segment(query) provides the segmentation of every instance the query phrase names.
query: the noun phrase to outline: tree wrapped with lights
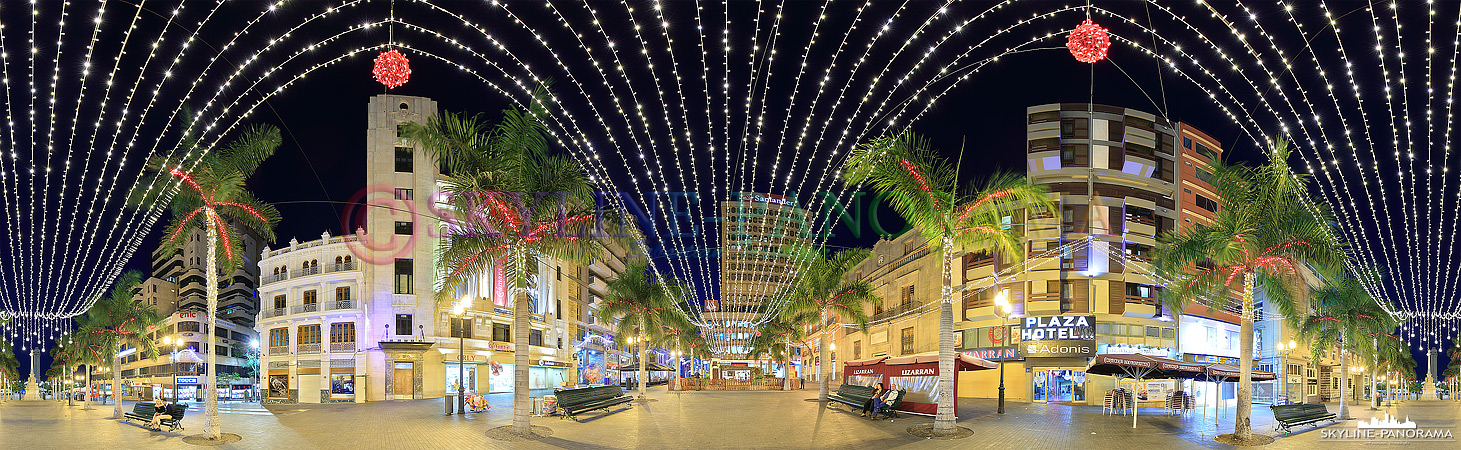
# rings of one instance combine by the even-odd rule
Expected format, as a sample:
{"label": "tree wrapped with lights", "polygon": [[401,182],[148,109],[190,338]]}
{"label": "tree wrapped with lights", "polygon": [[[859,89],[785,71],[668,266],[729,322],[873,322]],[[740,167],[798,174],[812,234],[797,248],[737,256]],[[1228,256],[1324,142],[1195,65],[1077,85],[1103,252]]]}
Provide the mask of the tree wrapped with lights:
{"label": "tree wrapped with lights", "polygon": [[783,390],[791,390],[793,350],[794,346],[807,347],[807,336],[806,329],[808,324],[816,323],[822,316],[814,312],[798,312],[791,310],[784,310],[769,320],[763,321],[755,327],[753,336],[748,342],[747,358],[758,359],[764,356],[772,360],[785,360],[784,369]]}
{"label": "tree wrapped with lights", "polygon": [[[1287,141],[1280,139],[1270,145],[1270,163],[1255,167],[1219,164],[1214,172],[1220,209],[1213,223],[1198,225],[1180,232],[1168,232],[1162,235],[1153,260],[1161,276],[1171,281],[1162,300],[1175,310],[1182,311],[1187,304],[1201,298],[1213,305],[1224,306],[1235,298],[1241,299],[1239,355],[1253,355],[1254,292],[1260,288],[1269,294],[1280,315],[1291,320],[1300,314],[1295,300],[1311,267],[1321,268],[1325,273],[1336,273],[1345,260],[1346,249],[1329,228],[1330,219],[1319,207],[1311,207],[1304,189],[1306,178],[1292,173],[1286,163],[1289,153]],[[1252,358],[1239,358],[1240,373],[1235,428],[1231,438],[1239,442],[1251,441]]]}
{"label": "tree wrapped with lights", "polygon": [[[101,349],[100,356],[111,362],[112,382],[112,393],[120,399],[121,387],[121,359],[119,355],[125,343],[131,345],[143,359],[150,359],[157,356],[156,339],[151,333],[164,320],[154,306],[133,300],[133,291],[141,282],[141,273],[134,271],[129,271],[119,277],[110,294],[94,303],[83,316],[77,318],[78,331],[88,335],[88,341]],[[121,418],[121,406],[119,401],[114,403],[113,419]]]}
{"label": "tree wrapped with lights", "polygon": [[13,346],[8,339],[0,339],[0,386],[4,386],[8,380],[19,380],[18,370],[20,365]]}
{"label": "tree wrapped with lights", "polygon": [[786,249],[793,261],[800,261],[797,277],[793,284],[782,289],[776,296],[786,299],[784,308],[773,317],[782,322],[764,330],[772,335],[767,338],[785,341],[795,336],[782,329],[786,326],[800,328],[809,327],[818,328],[819,388],[818,401],[825,406],[833,373],[835,374],[828,349],[834,336],[833,327],[839,318],[847,320],[865,332],[870,320],[869,310],[882,304],[883,299],[875,293],[873,287],[865,280],[847,280],[847,274],[872,254],[868,249],[848,249],[829,254],[822,248],[793,246]]}
{"label": "tree wrapped with lights", "polygon": [[932,432],[938,435],[954,433],[954,364],[952,268],[954,253],[964,249],[991,248],[1007,261],[1023,261],[1026,256],[1023,232],[1013,227],[1003,227],[1003,218],[1022,208],[1033,211],[1055,211],[1043,186],[1030,184],[1023,176],[1000,172],[975,185],[971,192],[958,189],[957,168],[937,156],[926,139],[905,133],[883,137],[856,148],[846,161],[842,175],[844,183],[857,186],[868,184],[876,191],[889,194],[892,207],[911,222],[926,241],[931,252],[941,259],[942,276],[939,341],[940,373],[937,412]]}
{"label": "tree wrapped with lights", "polygon": [[[683,358],[693,358],[709,355],[705,339],[699,332],[699,328],[683,314],[668,314],[661,326],[662,331],[659,339],[655,340],[654,344],[670,350],[672,358],[674,371],[674,389],[680,390],[681,368]],[[678,283],[675,289],[688,293],[688,287],[682,283]],[[679,301],[695,301],[694,297],[684,296]],[[686,307],[678,307],[684,311]]]}
{"label": "tree wrapped with lights", "polygon": [[[447,222],[447,235],[439,241],[441,286],[464,286],[491,272],[499,261],[507,284],[507,296],[514,305],[514,404],[511,431],[522,436],[531,435],[531,407],[528,388],[530,309],[530,278],[542,260],[553,259],[586,265],[601,257],[604,248],[588,236],[596,232],[592,188],[581,165],[568,156],[550,154],[540,119],[547,114],[538,95],[525,112],[514,109],[504,110],[502,119],[490,129],[476,117],[463,117],[445,111],[432,117],[425,124],[407,123],[402,137],[419,144],[427,153],[447,167],[451,176],[445,181],[446,200],[454,216]],[[438,289],[437,302],[451,301],[452,289]],[[538,193],[551,193],[545,198],[533,197]]]}
{"label": "tree wrapped with lights", "polygon": [[667,330],[684,328],[681,314],[675,305],[688,296],[689,290],[683,283],[668,277],[652,277],[650,267],[644,259],[638,259],[628,264],[618,277],[607,282],[605,301],[597,313],[602,322],[613,326],[621,336],[630,336],[639,351],[638,378],[639,400],[645,400],[648,373],[646,357],[649,347],[656,342],[662,343],[668,340]]}
{"label": "tree wrapped with lights", "polygon": [[[1340,408],[1338,416],[1344,421],[1350,418],[1345,391],[1349,384],[1349,371],[1348,354],[1353,353],[1362,358],[1373,361],[1377,355],[1376,350],[1378,339],[1364,339],[1367,337],[1390,333],[1399,325],[1399,321],[1393,317],[1368,293],[1360,280],[1347,274],[1341,274],[1335,279],[1326,280],[1324,285],[1310,290],[1309,301],[1312,312],[1302,316],[1289,318],[1289,325],[1307,342],[1315,360],[1325,351],[1338,348],[1340,355],[1340,379],[1345,380],[1339,384]],[[1277,299],[1292,291],[1284,289],[1272,292],[1269,298],[1288,304],[1301,304],[1297,299]]]}
{"label": "tree wrapped with lights", "polygon": [[[147,184],[156,188],[140,192],[128,201],[137,208],[168,208],[173,216],[160,247],[164,254],[181,251],[195,232],[204,234],[207,247],[205,274],[207,305],[204,312],[208,329],[206,343],[210,355],[215,347],[218,304],[220,274],[232,274],[248,259],[243,253],[242,229],[257,234],[269,243],[275,240],[274,228],[281,217],[273,206],[259,200],[245,185],[263,161],[273,154],[280,143],[279,131],[272,126],[256,125],[246,129],[225,148],[206,153],[190,172],[167,158],[157,157],[148,161],[148,177],[160,178]],[[209,440],[220,440],[222,436],[216,393],[205,396],[204,433]],[[203,386],[216,386],[216,354],[207,358]],[[196,143],[191,136],[184,136],[183,148],[196,149]]]}

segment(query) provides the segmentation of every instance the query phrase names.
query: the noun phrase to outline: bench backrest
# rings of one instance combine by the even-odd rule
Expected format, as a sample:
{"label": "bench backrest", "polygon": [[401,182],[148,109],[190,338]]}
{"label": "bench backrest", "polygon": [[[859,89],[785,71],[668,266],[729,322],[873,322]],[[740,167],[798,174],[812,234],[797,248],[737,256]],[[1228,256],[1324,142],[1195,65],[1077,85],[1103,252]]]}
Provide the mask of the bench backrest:
{"label": "bench backrest", "polygon": [[139,402],[135,404],[133,411],[134,414],[145,415],[150,415],[154,414],[155,410],[155,402]]}
{"label": "bench backrest", "polygon": [[896,398],[893,403],[888,407],[896,409],[900,406],[904,399],[906,394],[906,390],[900,389]]}
{"label": "bench backrest", "polygon": [[187,409],[187,405],[183,404],[168,404],[169,410],[169,414],[173,420],[181,420],[185,414]]}
{"label": "bench backrest", "polygon": [[624,396],[622,388],[616,385],[594,387],[559,390],[555,391],[559,404],[568,405],[572,405],[610,399]]}
{"label": "bench backrest", "polygon": [[853,397],[866,399],[871,397],[875,389],[874,387],[845,384],[838,388],[838,396],[845,397]]}
{"label": "bench backrest", "polygon": [[1300,403],[1302,404],[1276,405],[1269,406],[1276,420],[1280,420],[1318,415],[1327,414],[1329,413],[1326,407],[1322,404]]}

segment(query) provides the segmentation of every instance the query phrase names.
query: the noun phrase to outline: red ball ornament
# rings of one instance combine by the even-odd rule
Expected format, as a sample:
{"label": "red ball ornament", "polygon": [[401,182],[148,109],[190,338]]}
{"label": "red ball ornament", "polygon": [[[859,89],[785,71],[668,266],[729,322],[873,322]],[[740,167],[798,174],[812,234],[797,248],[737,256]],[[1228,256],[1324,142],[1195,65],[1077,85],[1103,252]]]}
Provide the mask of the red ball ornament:
{"label": "red ball ornament", "polygon": [[411,73],[408,58],[395,49],[383,52],[375,59],[373,73],[375,80],[390,88],[395,88],[407,82]]}
{"label": "red ball ornament", "polygon": [[1067,47],[1073,56],[1079,61],[1087,63],[1094,63],[1105,59],[1110,45],[1108,30],[1096,24],[1087,18],[1083,23],[1071,31],[1068,37]]}

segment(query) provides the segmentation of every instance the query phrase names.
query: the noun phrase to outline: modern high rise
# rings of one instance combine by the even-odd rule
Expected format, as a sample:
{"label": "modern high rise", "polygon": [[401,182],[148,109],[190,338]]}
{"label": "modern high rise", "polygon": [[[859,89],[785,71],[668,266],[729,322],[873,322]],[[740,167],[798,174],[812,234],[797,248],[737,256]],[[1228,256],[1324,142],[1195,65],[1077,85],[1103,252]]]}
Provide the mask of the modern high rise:
{"label": "modern high rise", "polygon": [[711,324],[707,332],[707,338],[717,358],[724,360],[744,359],[748,341],[754,332],[752,324],[769,300],[794,280],[796,273],[795,261],[785,252],[792,247],[809,245],[810,240],[806,230],[807,212],[797,204],[796,199],[774,194],[742,193],[738,199],[720,202],[720,234],[721,238],[719,299],[707,305],[704,319]]}

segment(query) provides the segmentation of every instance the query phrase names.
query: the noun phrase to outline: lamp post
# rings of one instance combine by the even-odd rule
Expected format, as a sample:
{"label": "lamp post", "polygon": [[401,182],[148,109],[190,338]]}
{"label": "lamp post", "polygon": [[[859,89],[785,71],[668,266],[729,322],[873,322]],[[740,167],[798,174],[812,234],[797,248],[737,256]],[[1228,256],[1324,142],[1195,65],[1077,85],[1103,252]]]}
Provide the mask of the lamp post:
{"label": "lamp post", "polygon": [[1287,359],[1288,352],[1292,351],[1296,348],[1297,344],[1294,340],[1290,340],[1286,345],[1282,342],[1277,345],[1278,349],[1281,355],[1280,368],[1280,394],[1283,398],[1285,404],[1290,403],[1287,393],[1287,379],[1286,375]]}
{"label": "lamp post", "polygon": [[[172,368],[172,378],[174,389],[174,404],[180,401],[177,383],[177,377],[176,346],[180,343],[181,339],[176,339],[172,336],[168,336],[163,339],[164,344],[170,347],[169,355]],[[165,400],[165,395],[160,396]]]}
{"label": "lamp post", "polygon": [[[1008,336],[1009,332],[1007,321],[1012,315],[1012,307],[1008,300],[1008,289],[1002,289],[997,294],[995,300],[996,313],[1002,320],[1001,332],[1005,343],[1009,341]],[[1005,414],[1005,409],[1006,388],[1005,383],[1005,353],[1001,348],[1000,352],[1000,382],[998,390],[998,414]]]}
{"label": "lamp post", "polygon": [[458,366],[459,370],[457,394],[457,414],[465,414],[465,393],[466,389],[465,384],[465,333],[466,323],[463,319],[465,319],[466,309],[470,307],[472,303],[471,297],[464,297],[458,302],[453,311],[453,315],[456,316],[459,324],[458,331],[460,353],[458,359]]}
{"label": "lamp post", "polygon": [[249,393],[250,396],[257,396],[259,387],[258,387],[261,377],[261,371],[259,366],[261,363],[261,359],[259,356],[259,351],[260,344],[257,339],[251,339],[250,344],[254,356],[255,368],[253,387]]}
{"label": "lamp post", "polygon": [[[1364,366],[1351,366],[1351,371],[1359,373],[1363,378],[1364,374]],[[1354,400],[1358,401],[1361,399],[1357,388],[1354,393]],[[1351,380],[1344,380],[1343,382],[1347,384]]]}

